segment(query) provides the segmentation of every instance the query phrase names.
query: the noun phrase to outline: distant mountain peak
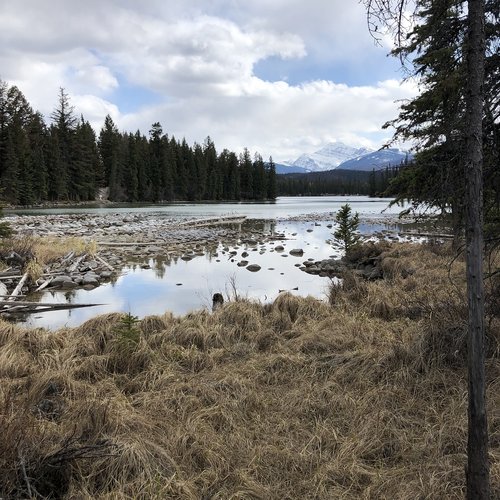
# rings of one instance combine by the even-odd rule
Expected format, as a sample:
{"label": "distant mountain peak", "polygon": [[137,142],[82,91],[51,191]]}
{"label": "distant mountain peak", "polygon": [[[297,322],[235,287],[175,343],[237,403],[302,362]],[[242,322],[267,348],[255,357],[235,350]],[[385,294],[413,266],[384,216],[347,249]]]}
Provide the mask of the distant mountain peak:
{"label": "distant mountain peak", "polygon": [[301,154],[291,165],[311,171],[322,171],[334,169],[347,160],[366,154],[373,151],[367,148],[350,146],[340,141],[336,141],[327,144],[315,152],[310,154]]}
{"label": "distant mountain peak", "polygon": [[412,160],[414,156],[410,153],[397,148],[385,148],[377,151],[373,151],[347,160],[340,164],[337,168],[344,170],[352,170],[363,171],[380,170],[389,166],[397,167],[407,160]]}

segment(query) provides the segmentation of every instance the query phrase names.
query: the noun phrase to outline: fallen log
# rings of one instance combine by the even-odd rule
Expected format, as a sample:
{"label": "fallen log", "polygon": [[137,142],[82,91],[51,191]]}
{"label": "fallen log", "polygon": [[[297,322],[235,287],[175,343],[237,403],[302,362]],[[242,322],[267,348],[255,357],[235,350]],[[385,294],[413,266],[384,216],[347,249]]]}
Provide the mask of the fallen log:
{"label": "fallen log", "polygon": [[82,260],[86,257],[86,253],[84,253],[76,259],[76,261],[68,268],[68,272],[71,273],[75,271]]}
{"label": "fallen log", "polygon": [[13,301],[16,299],[17,295],[19,295],[22,289],[22,288],[28,277],[28,273],[26,272],[22,277],[17,285],[7,300],[8,301]]}
{"label": "fallen log", "polygon": [[204,227],[212,225],[222,224],[229,223],[238,223],[246,221],[246,216],[238,215],[231,215],[229,216],[222,216],[210,218],[190,220],[188,221],[180,222],[178,226],[185,227]]}
{"label": "fallen log", "polygon": [[42,290],[48,286],[52,281],[55,278],[51,277],[50,278],[40,285],[35,291],[36,292],[38,292]]}
{"label": "fallen log", "polygon": [[[16,279],[21,278],[24,276],[17,274],[19,275],[7,276],[0,276],[0,280],[7,279]],[[49,277],[58,275],[62,275],[66,273],[60,272],[54,272],[52,273],[44,273],[40,276],[44,277],[49,276]]]}
{"label": "fallen log", "polygon": [[115,269],[103,259],[98,255],[95,255],[95,258],[98,260],[105,266],[112,271],[116,270]]}
{"label": "fallen log", "polygon": [[10,301],[0,301],[0,314],[4,313],[21,312],[27,313],[36,312],[43,312],[53,310],[62,310],[66,309],[90,307],[104,305],[106,304],[79,304],[57,303],[45,303],[22,301],[18,301],[14,302]]}

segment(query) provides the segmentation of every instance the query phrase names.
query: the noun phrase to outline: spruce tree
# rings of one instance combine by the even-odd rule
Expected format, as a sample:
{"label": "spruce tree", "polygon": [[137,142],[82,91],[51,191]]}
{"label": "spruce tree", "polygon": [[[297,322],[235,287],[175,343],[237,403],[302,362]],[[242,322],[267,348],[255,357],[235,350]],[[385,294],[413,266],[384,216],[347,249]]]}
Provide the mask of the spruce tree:
{"label": "spruce tree", "polygon": [[360,238],[359,234],[357,233],[359,225],[359,213],[352,214],[352,210],[349,204],[346,204],[341,207],[336,216],[336,222],[338,226],[334,233],[334,237],[341,242],[346,255],[347,255],[359,244]]}

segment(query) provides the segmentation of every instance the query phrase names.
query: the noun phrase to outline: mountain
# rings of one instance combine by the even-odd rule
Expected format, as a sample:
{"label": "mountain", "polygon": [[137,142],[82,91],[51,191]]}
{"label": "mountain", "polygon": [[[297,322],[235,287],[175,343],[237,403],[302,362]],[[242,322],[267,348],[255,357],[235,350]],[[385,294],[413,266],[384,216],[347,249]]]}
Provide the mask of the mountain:
{"label": "mountain", "polygon": [[364,171],[381,170],[388,166],[399,166],[403,161],[413,159],[413,155],[405,151],[395,148],[387,148],[361,155],[343,162],[337,167],[338,169]]}
{"label": "mountain", "polygon": [[293,162],[290,165],[294,167],[298,167],[310,172],[323,171],[334,169],[347,160],[367,154],[371,152],[371,150],[364,148],[358,148],[347,145],[341,142],[333,142],[335,143],[330,143],[312,154],[303,154]]}
{"label": "mountain", "polygon": [[291,165],[275,163],[276,170],[276,172],[279,176],[280,174],[301,173],[306,173],[309,171],[303,168]]}

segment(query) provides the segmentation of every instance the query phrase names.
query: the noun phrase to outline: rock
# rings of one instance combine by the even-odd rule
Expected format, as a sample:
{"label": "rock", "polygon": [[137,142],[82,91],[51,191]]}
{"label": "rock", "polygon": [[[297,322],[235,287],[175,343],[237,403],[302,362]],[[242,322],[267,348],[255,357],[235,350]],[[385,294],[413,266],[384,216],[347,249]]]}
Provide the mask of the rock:
{"label": "rock", "polygon": [[275,251],[279,252],[284,251],[284,246],[280,245],[278,245],[274,247],[275,249]]}
{"label": "rock", "polygon": [[99,281],[96,275],[89,273],[87,273],[87,274],[83,276],[83,280],[82,282],[84,286],[88,285],[97,286],[99,285]]}
{"label": "rock", "polygon": [[51,285],[52,286],[61,286],[66,282],[73,282],[70,276],[62,275],[61,276],[57,276],[52,280]]}
{"label": "rock", "polygon": [[251,264],[246,267],[247,270],[252,272],[256,272],[260,271],[261,268],[262,267],[257,264]]}
{"label": "rock", "polygon": [[151,269],[151,266],[148,264],[143,264],[139,267],[141,267],[141,269]]}
{"label": "rock", "polygon": [[247,257],[249,255],[248,252],[244,251],[245,252],[242,252],[241,256],[243,257]]}
{"label": "rock", "polygon": [[67,281],[63,282],[62,285],[61,285],[63,289],[73,289],[77,287],[78,286],[77,283],[76,283],[72,281]]}
{"label": "rock", "polygon": [[237,263],[238,268],[239,267],[246,267],[248,265],[248,261],[244,260],[243,260]]}
{"label": "rock", "polygon": [[191,255],[185,255],[181,256],[181,258],[183,261],[188,261],[192,260],[193,256]]}
{"label": "rock", "polygon": [[289,254],[293,256],[302,256],[304,252],[303,249],[297,248],[299,249],[294,249],[290,250]]}
{"label": "rock", "polygon": [[307,233],[308,231],[309,233],[314,231],[312,230],[314,229],[307,229]]}
{"label": "rock", "polygon": [[100,273],[100,277],[105,279],[109,279],[113,274],[113,272],[111,271],[103,271]]}

